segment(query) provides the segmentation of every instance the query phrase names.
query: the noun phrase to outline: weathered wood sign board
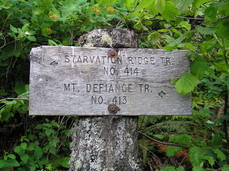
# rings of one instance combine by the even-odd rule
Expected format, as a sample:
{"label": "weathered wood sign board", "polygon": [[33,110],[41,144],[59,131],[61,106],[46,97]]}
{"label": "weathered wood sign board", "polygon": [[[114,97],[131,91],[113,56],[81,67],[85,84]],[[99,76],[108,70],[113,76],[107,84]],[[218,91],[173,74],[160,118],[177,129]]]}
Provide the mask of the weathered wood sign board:
{"label": "weathered wood sign board", "polygon": [[167,52],[163,50],[153,49],[123,48],[118,49],[104,48],[87,48],[64,46],[40,46],[42,47],[33,48],[30,55],[31,62],[30,75],[30,115],[187,115],[191,114],[191,95],[179,95],[175,90],[174,86],[170,82],[172,78],[178,77],[189,70],[189,62],[186,56],[187,51],[180,50],[176,50],[172,52]]}

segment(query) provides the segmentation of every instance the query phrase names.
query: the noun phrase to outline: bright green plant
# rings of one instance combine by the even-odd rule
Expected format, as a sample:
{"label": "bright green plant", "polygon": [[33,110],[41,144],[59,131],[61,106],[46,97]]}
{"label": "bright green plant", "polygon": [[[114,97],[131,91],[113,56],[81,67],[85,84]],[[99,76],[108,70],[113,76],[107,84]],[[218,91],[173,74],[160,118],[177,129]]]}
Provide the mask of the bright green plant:
{"label": "bright green plant", "polygon": [[69,142],[69,130],[65,126],[58,123],[58,122],[46,120],[46,123],[36,125],[35,130],[28,130],[28,135],[23,137],[20,139],[21,143],[13,149],[14,153],[10,154],[5,154],[2,160],[0,160],[0,169],[9,170],[9,167],[13,167],[20,171],[27,170],[34,170],[52,168],[51,171],[61,167],[64,168],[69,168],[69,148],[68,150]]}
{"label": "bright green plant", "polygon": [[[32,47],[43,45],[70,45],[77,46],[77,40],[80,35],[97,28],[127,28],[132,29],[137,33],[139,47],[159,48],[171,51],[175,49],[188,50],[191,67],[190,72],[185,73],[179,78],[175,78],[171,81],[174,85],[178,93],[185,95],[192,92],[193,98],[193,116],[189,117],[173,116],[142,117],[139,121],[139,129],[148,135],[161,140],[188,146],[191,164],[194,171],[209,168],[226,170],[228,164],[224,157],[228,152],[229,141],[228,134],[228,117],[227,113],[228,103],[229,76],[228,72],[229,34],[229,13],[228,8],[229,2],[225,0],[189,0],[185,1],[181,0],[94,0],[63,0],[59,1],[49,0],[0,0],[0,49],[0,121],[4,126],[27,116],[27,111],[29,63],[28,55]],[[60,167],[67,167],[66,157],[68,142],[63,144],[62,138],[67,136],[69,127],[60,135],[61,125],[54,117],[52,122],[37,117],[29,119],[35,119],[36,124],[30,123],[26,132],[21,133],[26,136],[21,138],[21,142],[7,152],[1,154],[0,169],[6,169],[10,166],[18,168],[29,167],[33,162],[35,169],[54,170]],[[182,148],[173,146],[168,148],[166,155],[172,156]],[[166,166],[161,170],[184,170],[185,167]],[[46,161],[38,157],[41,153],[49,159]],[[145,146],[154,149],[143,140]],[[146,150],[145,157],[149,155]],[[32,156],[29,160],[27,155]],[[198,158],[195,154],[200,154]]]}
{"label": "bright green plant", "polygon": [[20,166],[19,162],[16,160],[16,156],[13,154],[7,154],[7,153],[3,156],[5,157],[1,160],[0,161],[0,169],[4,171],[8,171],[10,168],[11,167],[16,167]]}
{"label": "bright green plant", "polygon": [[14,88],[15,93],[17,94],[17,98],[9,98],[1,100],[0,99],[0,104],[2,104],[1,108],[0,109],[0,122],[4,122],[8,121],[12,116],[13,118],[15,113],[26,114],[28,110],[28,103],[26,102],[28,99],[28,86],[21,82],[17,82]]}

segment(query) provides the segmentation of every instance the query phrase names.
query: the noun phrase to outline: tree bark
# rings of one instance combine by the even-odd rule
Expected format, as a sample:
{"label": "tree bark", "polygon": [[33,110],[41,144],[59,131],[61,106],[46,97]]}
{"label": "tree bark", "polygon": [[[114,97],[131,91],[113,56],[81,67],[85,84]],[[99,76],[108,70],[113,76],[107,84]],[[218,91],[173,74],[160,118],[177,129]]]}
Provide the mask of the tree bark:
{"label": "tree bark", "polygon": [[[72,139],[71,150],[72,150],[70,162],[70,171],[141,171],[140,163],[138,157],[138,142],[137,127],[138,117],[134,116],[133,117],[117,116],[111,116],[95,117],[97,116],[89,117],[79,117],[77,121],[75,122],[75,126],[72,130]],[[83,35],[79,38],[79,42],[80,46],[87,47],[101,47],[124,48],[130,47],[131,48],[137,48],[137,43],[133,32],[126,29],[98,29]]]}

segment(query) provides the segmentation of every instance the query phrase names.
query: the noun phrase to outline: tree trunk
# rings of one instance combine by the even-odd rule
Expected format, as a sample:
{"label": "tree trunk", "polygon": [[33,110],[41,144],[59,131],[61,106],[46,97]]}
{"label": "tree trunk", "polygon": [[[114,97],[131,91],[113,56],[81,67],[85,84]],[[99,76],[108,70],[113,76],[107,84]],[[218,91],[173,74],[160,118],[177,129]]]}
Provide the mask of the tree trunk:
{"label": "tree trunk", "polygon": [[[138,162],[138,154],[137,127],[138,117],[112,116],[105,116],[101,117],[91,116],[89,117],[79,117],[75,124],[75,126],[72,130],[72,139],[71,150],[72,150],[70,162],[70,171],[141,171],[139,160]],[[124,48],[130,47],[135,48],[137,47],[137,43],[134,36],[134,33],[126,29],[98,29],[83,35],[79,38],[79,42],[80,46],[87,47],[101,47]]]}

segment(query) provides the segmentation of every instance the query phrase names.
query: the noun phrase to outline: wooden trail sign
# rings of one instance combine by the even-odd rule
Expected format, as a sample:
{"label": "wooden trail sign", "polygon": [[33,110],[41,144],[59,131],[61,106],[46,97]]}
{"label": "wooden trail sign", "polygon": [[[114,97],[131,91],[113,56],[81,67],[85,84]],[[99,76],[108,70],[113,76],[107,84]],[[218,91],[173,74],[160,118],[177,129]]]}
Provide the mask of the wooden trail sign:
{"label": "wooden trail sign", "polygon": [[170,52],[158,49],[120,48],[115,49],[109,48],[100,48],[96,47],[88,48],[65,46],[40,46],[42,47],[33,48],[30,54],[31,61],[30,76],[30,115],[191,115],[191,95],[179,95],[176,91],[174,87],[170,82],[172,78],[178,77],[189,70],[189,62],[186,56],[187,51],[181,50],[177,50]]}

